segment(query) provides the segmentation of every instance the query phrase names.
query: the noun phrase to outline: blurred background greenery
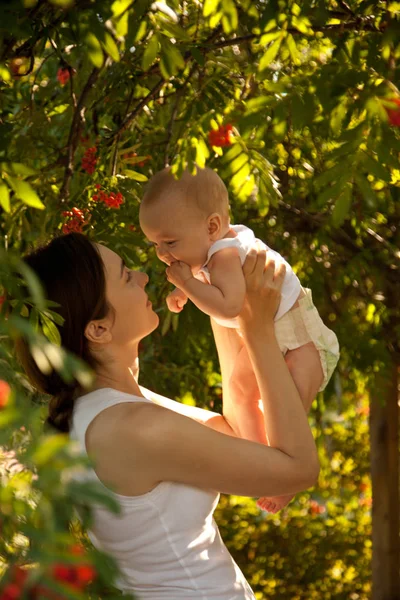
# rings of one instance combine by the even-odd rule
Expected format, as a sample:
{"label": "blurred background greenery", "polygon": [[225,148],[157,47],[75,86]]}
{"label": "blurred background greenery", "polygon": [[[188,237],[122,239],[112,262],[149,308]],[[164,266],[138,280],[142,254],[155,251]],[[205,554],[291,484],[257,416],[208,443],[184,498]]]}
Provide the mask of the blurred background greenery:
{"label": "blurred background greenery", "polygon": [[[64,436],[42,431],[47,401],[33,392],[12,355],[12,340],[21,333],[28,335],[40,368],[60,370],[65,377],[89,378],[86,368],[59,347],[56,307],[49,305],[21,259],[25,252],[61,232],[80,231],[118,251],[130,266],[146,270],[150,276],[149,293],[162,322],[160,328],[141,343],[141,384],[174,399],[221,411],[221,380],[208,318],[189,303],[180,316],[168,313],[164,299],[170,289],[163,267],[139,231],[138,210],[143,185],[153,172],[170,163],[177,175],[195,163],[216,169],[229,188],[233,222],[249,225],[260,238],[287,258],[306,287],[310,287],[322,318],[338,333],[342,360],[327,389],[316,397],[310,416],[322,464],[319,486],[300,495],[277,516],[260,512],[253,499],[222,496],[215,515],[224,540],[260,599],[394,600],[399,598],[398,370],[399,362],[399,278],[400,95],[398,91],[400,40],[400,2],[294,0],[182,0],[150,2],[143,0],[9,0],[0,7],[0,295],[4,305],[0,318],[0,529],[0,598],[119,598],[112,585],[117,570],[110,558],[93,549],[73,511],[78,505],[90,523],[90,502],[100,500],[116,511],[112,501],[95,487],[75,483],[68,477],[81,462]],[[8,290],[17,298],[11,307],[4,297]],[[22,293],[21,278],[28,284],[28,297]]]}

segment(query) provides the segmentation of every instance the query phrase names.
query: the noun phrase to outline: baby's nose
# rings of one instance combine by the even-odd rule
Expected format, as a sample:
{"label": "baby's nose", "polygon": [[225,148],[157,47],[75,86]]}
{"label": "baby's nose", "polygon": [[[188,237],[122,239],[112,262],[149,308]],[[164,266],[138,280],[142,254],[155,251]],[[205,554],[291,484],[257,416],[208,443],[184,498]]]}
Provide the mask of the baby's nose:
{"label": "baby's nose", "polygon": [[165,250],[160,248],[157,248],[157,254],[158,258],[164,262],[168,262],[168,260],[166,260],[169,255],[168,251]]}

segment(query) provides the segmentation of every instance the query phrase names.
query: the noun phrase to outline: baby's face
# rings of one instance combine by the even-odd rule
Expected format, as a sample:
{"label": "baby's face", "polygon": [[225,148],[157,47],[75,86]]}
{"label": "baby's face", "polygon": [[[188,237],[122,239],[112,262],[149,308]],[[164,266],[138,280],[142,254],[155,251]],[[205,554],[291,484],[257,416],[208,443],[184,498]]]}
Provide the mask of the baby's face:
{"label": "baby's face", "polygon": [[208,234],[207,219],[196,207],[189,207],[181,199],[173,197],[162,198],[152,206],[141,206],[139,216],[141,229],[148,240],[154,244],[158,258],[169,265],[176,261],[182,261],[190,266],[194,275],[198,272],[206,260],[208,251],[213,242]]}

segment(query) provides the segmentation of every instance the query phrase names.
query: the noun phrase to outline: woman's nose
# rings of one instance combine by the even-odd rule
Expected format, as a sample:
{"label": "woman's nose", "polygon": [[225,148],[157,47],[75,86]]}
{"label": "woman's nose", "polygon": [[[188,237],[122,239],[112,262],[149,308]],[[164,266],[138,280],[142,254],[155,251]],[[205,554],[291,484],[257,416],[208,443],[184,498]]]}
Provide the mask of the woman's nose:
{"label": "woman's nose", "polygon": [[140,285],[144,288],[147,284],[149,281],[149,276],[145,273],[141,271],[137,271],[136,273],[138,280],[139,285]]}

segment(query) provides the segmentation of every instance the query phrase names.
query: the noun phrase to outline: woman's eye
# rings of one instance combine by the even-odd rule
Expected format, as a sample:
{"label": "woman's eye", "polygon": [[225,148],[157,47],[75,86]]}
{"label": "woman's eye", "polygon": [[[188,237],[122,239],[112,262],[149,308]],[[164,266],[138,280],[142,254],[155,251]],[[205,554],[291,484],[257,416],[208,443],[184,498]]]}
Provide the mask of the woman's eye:
{"label": "woman's eye", "polygon": [[132,271],[128,270],[127,273],[127,281],[130,281],[132,278]]}

